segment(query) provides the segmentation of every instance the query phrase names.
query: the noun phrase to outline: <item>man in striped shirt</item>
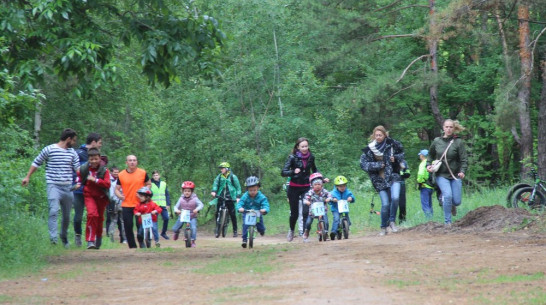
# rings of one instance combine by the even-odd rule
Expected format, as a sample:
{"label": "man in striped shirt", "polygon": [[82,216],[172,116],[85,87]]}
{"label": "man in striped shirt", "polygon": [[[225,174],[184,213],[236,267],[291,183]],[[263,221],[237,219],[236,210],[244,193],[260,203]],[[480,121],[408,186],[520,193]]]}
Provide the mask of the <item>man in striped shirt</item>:
{"label": "man in striped shirt", "polygon": [[60,236],[64,246],[68,248],[67,230],[69,225],[71,208],[73,199],[71,188],[74,180],[73,176],[73,172],[78,170],[80,165],[78,155],[72,147],[76,145],[77,135],[75,131],[69,128],[62,131],[59,142],[45,147],[34,160],[26,176],[22,181],[23,186],[28,185],[31,175],[45,162],[47,193],[49,208],[49,212],[48,225],[51,244],[57,244],[57,218],[60,209],[62,212],[62,228]]}

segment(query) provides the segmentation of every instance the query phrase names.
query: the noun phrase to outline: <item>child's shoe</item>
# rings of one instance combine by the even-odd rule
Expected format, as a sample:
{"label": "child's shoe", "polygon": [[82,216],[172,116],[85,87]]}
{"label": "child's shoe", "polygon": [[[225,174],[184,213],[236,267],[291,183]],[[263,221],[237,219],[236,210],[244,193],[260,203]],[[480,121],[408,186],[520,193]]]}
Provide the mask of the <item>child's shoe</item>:
{"label": "child's shoe", "polygon": [[75,237],[75,243],[76,247],[81,247],[82,245],[82,243],[81,234],[76,234]]}
{"label": "child's shoe", "polygon": [[309,230],[306,229],[304,232],[303,237],[303,242],[308,242]]}
{"label": "child's shoe", "polygon": [[241,245],[243,249],[244,248],[247,248],[247,242],[245,241],[243,241]]}
{"label": "child's shoe", "polygon": [[265,232],[266,231],[261,231],[263,232],[259,232],[260,236],[264,236]]}
{"label": "child's shoe", "polygon": [[96,246],[94,242],[90,241],[88,241],[87,245],[87,249],[96,249]]}
{"label": "child's shoe", "polygon": [[293,240],[294,236],[294,231],[290,230],[289,231],[287,235],[287,241],[290,242]]}
{"label": "child's shoe", "polygon": [[160,246],[160,242],[155,242],[155,245],[158,249]]}
{"label": "child's shoe", "polygon": [[332,241],[335,240],[336,234],[332,232],[331,234],[330,232],[330,238]]}
{"label": "child's shoe", "polygon": [[180,232],[179,234],[179,232],[175,232],[173,238],[173,240],[176,240],[174,241],[178,240]]}
{"label": "child's shoe", "polygon": [[191,245],[192,248],[196,248],[196,244],[195,240],[192,240]]}

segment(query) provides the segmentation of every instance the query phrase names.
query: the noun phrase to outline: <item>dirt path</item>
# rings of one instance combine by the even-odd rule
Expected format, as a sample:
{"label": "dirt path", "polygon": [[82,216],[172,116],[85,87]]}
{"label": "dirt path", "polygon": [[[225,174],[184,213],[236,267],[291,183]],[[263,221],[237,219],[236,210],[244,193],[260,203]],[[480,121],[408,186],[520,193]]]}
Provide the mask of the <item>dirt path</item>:
{"label": "dirt path", "polygon": [[433,225],[423,226],[382,237],[373,234],[351,236],[350,240],[303,243],[299,240],[288,244],[282,236],[259,237],[253,250],[240,248],[240,238],[215,239],[211,236],[199,236],[197,249],[185,249],[181,241],[164,241],[160,250],[111,249],[72,251],[61,257],[54,258],[50,267],[36,275],[0,283],[0,303],[5,304],[170,304],[175,302],[183,304],[481,304],[546,304],[546,237],[523,230],[514,233],[488,232],[478,233],[458,227],[448,231]]}

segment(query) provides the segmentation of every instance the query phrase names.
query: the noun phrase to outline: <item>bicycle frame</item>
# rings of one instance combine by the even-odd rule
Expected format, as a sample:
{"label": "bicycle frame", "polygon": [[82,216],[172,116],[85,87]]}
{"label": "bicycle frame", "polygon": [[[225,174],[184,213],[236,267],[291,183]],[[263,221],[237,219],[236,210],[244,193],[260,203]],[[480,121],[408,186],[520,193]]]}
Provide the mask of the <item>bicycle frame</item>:
{"label": "bicycle frame", "polygon": [[229,220],[228,214],[229,212],[226,203],[226,199],[222,197],[218,196],[214,197],[217,198],[222,202],[220,207],[218,208],[218,212],[216,220],[216,228],[215,237],[218,238],[221,233],[222,237],[225,237]]}
{"label": "bicycle frame", "polygon": [[249,249],[253,247],[253,243],[255,235],[257,222],[258,223],[260,220],[261,212],[258,210],[249,209],[251,210],[245,210],[244,223],[247,227],[247,233],[248,243]]}

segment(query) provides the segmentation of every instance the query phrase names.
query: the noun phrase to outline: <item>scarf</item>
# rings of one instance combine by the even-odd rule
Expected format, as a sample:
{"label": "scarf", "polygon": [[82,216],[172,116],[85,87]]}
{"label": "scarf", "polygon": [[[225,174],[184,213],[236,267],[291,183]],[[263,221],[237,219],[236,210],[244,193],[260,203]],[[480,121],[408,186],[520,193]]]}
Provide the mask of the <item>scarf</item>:
{"label": "scarf", "polygon": [[375,140],[373,141],[368,145],[370,149],[374,154],[375,155],[380,157],[383,156],[386,146],[387,143],[386,138],[383,142],[379,143],[378,144]]}
{"label": "scarf", "polygon": [[307,167],[307,163],[310,156],[311,155],[309,151],[305,154],[303,154],[299,151],[297,151],[296,154],[300,159],[301,157],[304,167]]}

